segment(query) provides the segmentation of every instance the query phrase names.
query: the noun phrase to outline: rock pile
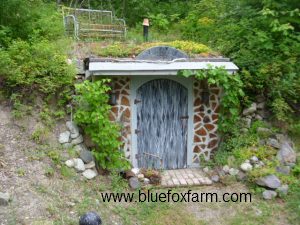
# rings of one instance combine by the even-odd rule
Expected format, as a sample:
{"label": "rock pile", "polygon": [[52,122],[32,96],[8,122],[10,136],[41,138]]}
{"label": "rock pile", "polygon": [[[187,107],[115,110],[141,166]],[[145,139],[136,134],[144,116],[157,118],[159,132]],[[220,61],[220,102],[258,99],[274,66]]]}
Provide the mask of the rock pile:
{"label": "rock pile", "polygon": [[138,168],[133,168],[130,170],[126,171],[125,176],[128,180],[130,188],[134,190],[154,184],[155,185],[159,184],[161,180],[161,176],[159,172],[155,170],[141,170]]}
{"label": "rock pile", "polygon": [[71,168],[75,168],[77,172],[81,172],[84,177],[88,179],[92,179],[97,176],[97,172],[95,168],[95,164],[94,159],[92,154],[83,142],[83,137],[80,133],[80,129],[79,128],[75,123],[71,121],[67,121],[66,123],[67,131],[62,132],[59,136],[58,140],[60,144],[62,144],[64,148],[73,148],[77,154],[78,154],[79,158],[76,158],[70,159],[65,162],[66,166],[70,167]]}

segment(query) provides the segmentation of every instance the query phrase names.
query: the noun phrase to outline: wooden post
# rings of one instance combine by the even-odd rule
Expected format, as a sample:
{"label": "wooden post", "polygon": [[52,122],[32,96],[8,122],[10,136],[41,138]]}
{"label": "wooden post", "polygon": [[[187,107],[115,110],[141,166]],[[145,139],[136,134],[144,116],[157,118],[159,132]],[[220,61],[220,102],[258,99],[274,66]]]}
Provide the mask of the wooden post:
{"label": "wooden post", "polygon": [[147,42],[148,42],[149,30],[149,19],[147,18],[146,17],[143,21],[143,33],[144,41]]}

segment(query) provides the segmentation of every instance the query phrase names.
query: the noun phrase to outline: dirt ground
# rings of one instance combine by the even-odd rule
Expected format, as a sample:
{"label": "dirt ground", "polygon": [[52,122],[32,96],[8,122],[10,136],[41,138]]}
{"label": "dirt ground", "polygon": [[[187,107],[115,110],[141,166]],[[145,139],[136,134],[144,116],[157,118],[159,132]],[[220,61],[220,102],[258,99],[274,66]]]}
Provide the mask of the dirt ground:
{"label": "dirt ground", "polygon": [[[279,201],[268,203],[255,196],[251,203],[171,203],[164,204],[160,203],[154,204],[128,203],[108,203],[100,202],[99,193],[112,191],[113,187],[110,178],[106,176],[99,176],[91,181],[87,181],[79,174],[59,164],[52,163],[54,156],[59,152],[60,160],[64,160],[65,153],[56,142],[56,137],[64,128],[60,126],[55,127],[48,136],[48,143],[38,144],[31,140],[32,133],[38,124],[33,115],[19,122],[12,119],[10,109],[0,104],[0,192],[9,192],[12,200],[8,206],[0,206],[0,225],[9,225],[20,224],[24,225],[71,224],[78,224],[78,219],[84,212],[92,210],[100,213],[105,224],[208,224],[289,224],[288,215],[285,211],[283,203]],[[193,188],[193,191],[202,192],[216,192],[220,193],[231,192],[247,192],[248,190],[245,185],[237,183],[227,186],[219,185]],[[186,191],[185,189],[174,190],[178,192]]]}

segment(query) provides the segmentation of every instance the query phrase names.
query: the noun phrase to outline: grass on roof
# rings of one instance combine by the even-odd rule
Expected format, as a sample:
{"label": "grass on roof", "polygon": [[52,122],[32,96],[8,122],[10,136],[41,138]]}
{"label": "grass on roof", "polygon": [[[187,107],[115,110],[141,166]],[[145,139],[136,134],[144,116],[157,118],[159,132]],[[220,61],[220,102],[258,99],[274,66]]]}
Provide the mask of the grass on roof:
{"label": "grass on roof", "polygon": [[132,57],[136,56],[143,51],[151,47],[158,46],[169,46],[181,50],[191,56],[198,55],[208,55],[212,53],[212,51],[210,48],[203,44],[190,41],[186,41],[176,40],[177,41],[163,42],[150,42],[139,44],[130,43],[122,42],[114,42],[107,45],[101,45],[96,46],[92,49],[92,53],[100,57]]}

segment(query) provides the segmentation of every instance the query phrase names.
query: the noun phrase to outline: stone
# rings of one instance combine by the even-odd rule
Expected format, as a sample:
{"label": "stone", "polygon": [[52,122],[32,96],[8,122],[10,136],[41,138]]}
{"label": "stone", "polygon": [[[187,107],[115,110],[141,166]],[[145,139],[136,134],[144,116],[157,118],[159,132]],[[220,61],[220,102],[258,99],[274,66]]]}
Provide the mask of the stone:
{"label": "stone", "polygon": [[236,177],[238,181],[245,181],[247,178],[246,172],[245,174],[243,171],[239,171]]}
{"label": "stone", "polygon": [[102,221],[100,217],[97,213],[93,212],[88,212],[86,213],[80,217],[79,224],[80,225],[102,225]]}
{"label": "stone", "polygon": [[239,170],[234,168],[230,168],[229,173],[230,175],[235,176],[239,173]]}
{"label": "stone", "polygon": [[146,178],[144,178],[144,185],[146,185],[150,184],[150,179]]}
{"label": "stone", "polygon": [[251,120],[252,122],[251,118],[243,118],[241,119],[244,127],[246,128],[250,128],[251,124]]}
{"label": "stone", "polygon": [[243,110],[243,114],[244,116],[249,115],[253,113],[257,110],[257,104],[256,103],[252,103],[251,106]]}
{"label": "stone", "polygon": [[273,133],[270,129],[262,127],[258,127],[257,130],[256,130],[259,135],[268,136],[272,134]]}
{"label": "stone", "polygon": [[253,156],[250,158],[250,162],[253,164],[254,164],[258,163],[259,159],[258,160],[257,156]]}
{"label": "stone", "polygon": [[258,179],[256,182],[257,185],[258,183],[258,185],[272,189],[276,189],[281,186],[281,181],[276,177],[278,176],[273,175],[269,175]]}
{"label": "stone", "polygon": [[218,175],[213,175],[211,178],[212,181],[216,183],[219,182],[220,178]]}
{"label": "stone", "polygon": [[223,166],[223,170],[225,173],[229,173],[229,169],[230,169],[228,165],[224,165],[226,166]]}
{"label": "stone", "polygon": [[97,172],[91,169],[86,169],[88,170],[85,170],[82,174],[85,178],[90,179],[92,179],[97,176]]}
{"label": "stone", "polygon": [[136,175],[140,172],[139,168],[132,168],[131,171]]}
{"label": "stone", "polygon": [[268,139],[266,144],[274,148],[280,149],[278,148],[280,148],[280,145],[277,139],[271,138]]}
{"label": "stone", "polygon": [[256,114],[255,117],[256,120],[263,120],[262,116],[261,116],[258,114]]}
{"label": "stone", "polygon": [[291,170],[290,166],[277,166],[276,169],[277,172],[282,174],[289,175],[290,174],[290,170]]}
{"label": "stone", "polygon": [[260,168],[261,167],[265,166],[265,163],[262,161],[258,161],[257,164]]}
{"label": "stone", "polygon": [[279,194],[279,196],[284,196],[288,194],[288,192],[289,186],[285,184],[286,185],[283,185],[276,189],[276,190]]}
{"label": "stone", "polygon": [[141,185],[137,177],[133,177],[129,178],[129,185],[131,189],[135,190],[141,187]]}
{"label": "stone", "polygon": [[71,141],[71,144],[76,145],[81,144],[83,142],[83,138],[82,135],[79,135],[79,136]]}
{"label": "stone", "polygon": [[71,133],[70,137],[72,138],[70,139],[75,139],[76,138],[81,134],[79,133],[74,133],[76,134]]}
{"label": "stone", "polygon": [[280,150],[277,153],[277,158],[280,162],[282,164],[286,165],[290,163],[294,164],[296,161],[296,154],[294,150],[287,141],[280,146]]}
{"label": "stone", "polygon": [[92,162],[94,159],[94,158],[91,151],[90,151],[85,148],[83,148],[79,153],[80,157],[83,161],[83,162],[87,164],[88,163]]}
{"label": "stone", "polygon": [[86,164],[85,165],[86,170],[87,169],[91,169],[95,167],[96,166],[94,161],[92,161],[90,162]]}
{"label": "stone", "polygon": [[4,193],[0,192],[0,206],[7,206],[10,200],[10,196],[9,193]]}
{"label": "stone", "polygon": [[139,180],[143,181],[144,179],[144,174],[138,174],[137,177]]}
{"label": "stone", "polygon": [[246,159],[248,160],[245,160],[245,163],[250,163],[250,160]]}
{"label": "stone", "polygon": [[68,121],[67,120],[66,125],[71,134],[79,134],[79,129],[77,125],[72,121]]}
{"label": "stone", "polygon": [[264,108],[265,110],[266,103],[265,102],[261,102],[257,104],[257,109],[263,110]]}
{"label": "stone", "polygon": [[204,171],[202,172],[209,173],[209,168],[208,167],[204,167],[203,170]]}
{"label": "stone", "polygon": [[125,178],[128,179],[135,176],[135,175],[131,170],[127,170],[125,173]]}
{"label": "stone", "polygon": [[86,133],[84,136],[84,143],[88,148],[92,148],[96,147],[96,144],[91,140],[90,135],[89,137]]}
{"label": "stone", "polygon": [[83,159],[78,158],[76,159],[74,159],[75,165],[74,166],[76,170],[81,172],[85,170],[85,166],[83,161],[81,160]]}
{"label": "stone", "polygon": [[75,163],[73,159],[69,159],[71,160],[67,160],[65,163],[66,166],[71,168],[75,166]]}
{"label": "stone", "polygon": [[59,143],[61,144],[68,143],[70,140],[70,132],[68,131],[66,131],[62,133],[59,135]]}
{"label": "stone", "polygon": [[243,162],[245,163],[242,163],[240,167],[242,171],[247,172],[252,170],[253,168],[251,164],[247,162]]}
{"label": "stone", "polygon": [[274,191],[270,190],[265,190],[262,194],[264,199],[266,200],[270,200],[276,197],[277,195],[278,194]]}

